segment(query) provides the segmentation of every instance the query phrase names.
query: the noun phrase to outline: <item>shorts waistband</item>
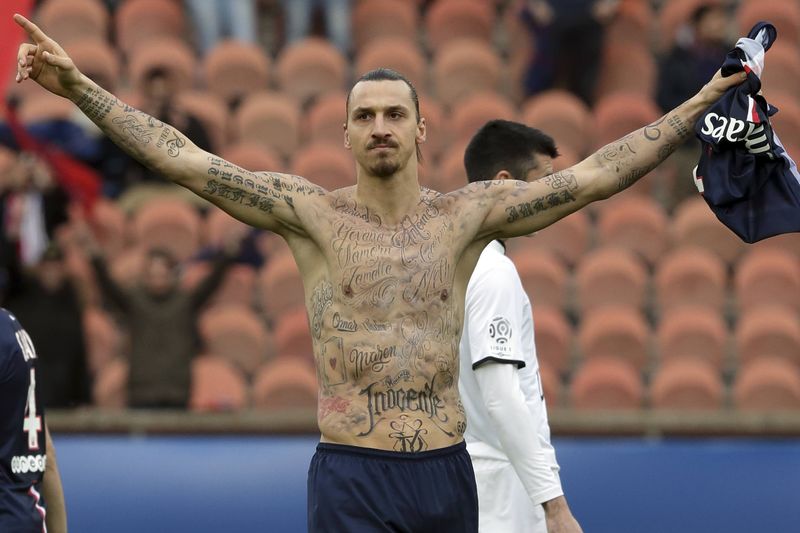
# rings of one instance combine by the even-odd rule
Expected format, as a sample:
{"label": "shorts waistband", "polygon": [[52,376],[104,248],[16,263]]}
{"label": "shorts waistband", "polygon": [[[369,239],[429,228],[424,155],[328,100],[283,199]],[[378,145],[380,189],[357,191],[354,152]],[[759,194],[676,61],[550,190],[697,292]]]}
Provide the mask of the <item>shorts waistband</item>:
{"label": "shorts waistband", "polygon": [[331,443],[320,442],[317,446],[317,452],[354,455],[366,458],[368,457],[401,461],[408,460],[418,461],[427,459],[438,458],[456,455],[466,451],[466,443],[462,441],[457,444],[442,448],[419,452],[398,452],[387,450]]}

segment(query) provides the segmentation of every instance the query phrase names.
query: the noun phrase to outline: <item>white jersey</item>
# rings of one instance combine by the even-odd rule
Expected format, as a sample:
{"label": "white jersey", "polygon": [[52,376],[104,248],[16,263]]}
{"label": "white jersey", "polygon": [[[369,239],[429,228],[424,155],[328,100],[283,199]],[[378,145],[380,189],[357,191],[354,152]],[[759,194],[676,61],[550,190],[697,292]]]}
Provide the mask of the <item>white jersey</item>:
{"label": "white jersey", "polygon": [[[519,382],[533,426],[536,430],[539,442],[538,461],[550,467],[553,473],[550,486],[536,487],[538,494],[561,495],[562,491],[557,473],[559,469],[550,439],[550,433],[536,354],[532,308],[513,262],[504,254],[504,245],[494,240],[483,251],[469,282],[466,295],[464,328],[460,344],[460,370],[459,387],[467,418],[467,428],[464,436],[476,470],[482,524],[484,520],[484,507],[497,496],[481,489],[481,472],[488,468],[497,474],[500,468],[512,477],[516,476],[484,403],[474,370],[485,364],[514,364],[518,369]],[[543,519],[542,507],[532,502],[533,495],[527,494],[520,479],[512,480],[514,496],[511,500],[528,504],[530,508],[513,513],[519,517],[535,511]]]}

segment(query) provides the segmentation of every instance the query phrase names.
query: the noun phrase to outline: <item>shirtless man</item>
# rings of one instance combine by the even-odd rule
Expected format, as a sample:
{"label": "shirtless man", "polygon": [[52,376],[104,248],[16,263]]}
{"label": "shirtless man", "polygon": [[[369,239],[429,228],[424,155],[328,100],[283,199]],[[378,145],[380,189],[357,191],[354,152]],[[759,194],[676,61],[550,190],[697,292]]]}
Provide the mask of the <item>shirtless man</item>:
{"label": "shirtless man", "polygon": [[302,275],[320,386],[318,420],[322,440],[309,470],[309,529],[313,531],[477,531],[477,502],[474,477],[463,440],[465,418],[458,391],[458,349],[467,281],[482,251],[490,241],[533,233],[588,204],[622,191],[661,162],[691,134],[693,121],[729,88],[744,78],[715,76],[696,96],[655,122],[607,146],[576,166],[532,183],[504,180],[474,183],[447,195],[419,187],[416,152],[426,138],[426,122],[419,114],[416,93],[409,82],[393,71],[379,69],[362,76],[348,95],[344,142],[356,161],[356,186],[328,192],[301,177],[271,172],[250,172],[195,147],[181,132],[125,104],[80,73],[62,48],[23,16],[14,16],[34,42],[19,47],[17,82],[32,79],[50,91],[70,99],[114,141],[135,158],[250,225],[275,231],[288,242]]}

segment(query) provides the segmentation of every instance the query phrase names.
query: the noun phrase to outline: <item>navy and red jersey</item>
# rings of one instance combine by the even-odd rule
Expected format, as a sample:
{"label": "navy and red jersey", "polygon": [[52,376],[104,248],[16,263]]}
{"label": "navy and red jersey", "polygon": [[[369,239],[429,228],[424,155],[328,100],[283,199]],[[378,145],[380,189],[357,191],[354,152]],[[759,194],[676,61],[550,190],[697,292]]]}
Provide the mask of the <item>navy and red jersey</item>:
{"label": "navy and red jersey", "polygon": [[36,384],[36,354],[31,340],[15,317],[5,309],[0,308],[0,533],[40,533],[45,531],[45,504],[40,491],[46,463],[45,419]]}

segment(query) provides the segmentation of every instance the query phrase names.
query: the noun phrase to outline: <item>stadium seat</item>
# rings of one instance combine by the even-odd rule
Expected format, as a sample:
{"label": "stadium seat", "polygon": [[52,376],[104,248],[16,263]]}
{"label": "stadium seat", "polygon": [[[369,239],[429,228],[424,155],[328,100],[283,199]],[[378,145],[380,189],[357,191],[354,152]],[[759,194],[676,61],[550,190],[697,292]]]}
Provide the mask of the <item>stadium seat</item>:
{"label": "stadium seat", "polygon": [[458,106],[454,106],[450,118],[451,126],[456,133],[456,142],[468,143],[474,134],[487,122],[494,119],[515,120],[517,113],[515,108],[509,99],[495,92],[491,91],[471,94],[463,99]]}
{"label": "stadium seat", "polygon": [[648,279],[644,264],[630,252],[621,248],[599,248],[589,253],[582,259],[575,272],[576,298],[579,309],[584,312],[610,304],[617,304],[629,306],[635,309],[643,309],[645,301],[645,292]]}
{"label": "stadium seat", "polygon": [[580,157],[586,154],[593,145],[593,120],[590,110],[582,100],[570,93],[563,90],[554,89],[534,95],[523,104],[522,111],[522,121],[531,126],[540,129],[552,137],[560,150],[568,146]]}
{"label": "stadium seat", "polygon": [[738,261],[736,267],[734,280],[737,305],[742,311],[766,304],[775,304],[782,305],[800,312],[800,261],[790,252],[777,249],[752,249]]}
{"label": "stadium seat", "polygon": [[188,90],[180,92],[176,99],[176,104],[179,109],[200,121],[210,138],[213,151],[217,153],[228,145],[230,130],[229,126],[230,116],[227,108],[221,99],[208,92]]}
{"label": "stadium seat", "polygon": [[476,39],[491,45],[495,22],[495,15],[494,6],[487,2],[480,0],[437,0],[430,7],[426,13],[424,23],[427,42],[431,50],[436,52],[454,41],[462,39]]}
{"label": "stadium seat", "polygon": [[633,46],[629,43],[616,43],[610,42],[604,48],[602,58],[602,64],[597,82],[596,92],[598,99],[617,93],[633,93],[640,96],[654,97],[658,76],[658,68],[653,54],[647,46]]}
{"label": "stadium seat", "polygon": [[277,82],[282,91],[293,96],[303,103],[331,91],[340,91],[345,89],[347,74],[347,61],[339,50],[327,40],[311,37],[285,47],[278,56],[276,66]]}
{"label": "stadium seat", "polygon": [[644,398],[644,388],[638,373],[630,364],[617,358],[596,358],[587,361],[578,369],[570,385],[570,392],[572,407],[581,410],[634,410],[642,407]]}
{"label": "stadium seat", "polygon": [[114,16],[114,24],[117,44],[125,54],[130,54],[140,46],[159,40],[166,37],[183,41],[185,37],[187,24],[185,18],[183,6],[174,0],[124,0],[116,10]]}
{"label": "stadium seat", "polygon": [[346,96],[345,92],[336,91],[321,96],[315,100],[305,115],[304,120],[305,139],[311,143],[327,143],[342,148],[344,141],[344,125],[347,119],[345,106]]}
{"label": "stadium seat", "polygon": [[573,334],[572,329],[561,310],[550,306],[541,305],[534,295],[532,301],[534,320],[534,333],[537,357],[540,364],[544,363],[551,370],[559,375],[566,372],[570,363]]}
{"label": "stadium seat", "polygon": [[[209,301],[207,305],[216,306],[243,306],[248,307],[254,304],[254,298],[256,282],[256,272],[252,266],[244,264],[235,264],[230,266],[224,275],[222,282]],[[210,272],[211,266],[207,261],[189,263],[184,269],[181,280],[182,287],[189,289],[196,287]]]}
{"label": "stadium seat", "polygon": [[432,184],[434,189],[440,192],[445,193],[454,191],[468,184],[466,172],[463,161],[463,156],[466,145],[466,141],[461,141],[460,143],[451,145],[442,155]]}
{"label": "stadium seat", "polygon": [[578,331],[578,343],[581,355],[587,360],[593,359],[616,358],[621,360],[640,372],[645,369],[645,365],[649,362],[650,340],[650,331],[641,313],[634,308],[617,305],[608,305],[593,310],[583,315]]}
{"label": "stadium seat", "polygon": [[351,155],[343,146],[337,146],[327,143],[318,143],[305,146],[295,153],[291,164],[292,173],[303,177],[327,190],[331,191],[344,187],[355,185],[355,164]]}
{"label": "stadium seat", "polygon": [[655,307],[661,314],[683,305],[700,305],[708,307],[718,313],[722,312],[724,306],[727,286],[725,265],[717,255],[700,247],[691,245],[673,249],[663,257],[656,267],[654,278],[655,298]]}
{"label": "stadium seat", "polygon": [[[691,16],[697,7],[704,4],[722,4],[722,0],[671,0],[667,2],[663,2],[657,16],[660,39],[660,50],[665,53],[669,51],[674,44],[677,34],[681,31],[688,25]],[[741,35],[746,35],[748,29]]]}
{"label": "stadium seat", "polygon": [[634,131],[654,122],[662,115],[654,100],[646,95],[627,92],[618,92],[603,96],[596,103],[594,107],[594,126],[596,133],[596,146],[600,147],[617,140]]}
{"label": "stadium seat", "polygon": [[221,209],[217,208],[211,208],[208,212],[204,220],[203,234],[207,244],[217,248],[223,247],[226,241],[242,238],[253,229],[250,226],[234,218]]}
{"label": "stadium seat", "polygon": [[764,240],[760,241],[749,246],[750,249],[777,249],[790,252],[798,259],[800,259],[800,233],[795,232],[774,236]]}
{"label": "stadium seat", "polygon": [[117,325],[108,313],[97,307],[91,306],[83,310],[82,321],[86,339],[87,351],[87,362],[90,374],[96,377],[101,370],[116,358],[122,355],[122,333]]}
{"label": "stadium seat", "polygon": [[203,355],[194,359],[192,363],[192,386],[189,404],[191,409],[195,411],[233,411],[240,410],[246,407],[248,402],[248,395],[246,383],[240,371],[235,368],[226,358],[216,355]]}
{"label": "stadium seat", "polygon": [[245,169],[255,172],[267,171],[272,172],[283,172],[287,169],[281,158],[273,149],[265,147],[260,144],[253,142],[244,141],[228,144],[220,153],[221,157]]}
{"label": "stadium seat", "polygon": [[724,262],[729,264],[733,263],[745,248],[745,243],[735,234],[718,220],[702,198],[695,196],[687,199],[680,203],[674,213],[671,227],[673,247],[690,245],[700,247],[713,253]]}
{"label": "stadium seat", "polygon": [[355,48],[358,54],[365,49],[367,44],[371,45],[374,41],[386,38],[399,38],[410,41],[415,40],[419,26],[418,8],[414,3],[403,0],[361,0],[355,3],[352,14],[352,28]]}
{"label": "stadium seat", "polygon": [[133,87],[137,90],[141,90],[146,75],[154,69],[162,69],[167,72],[177,93],[192,87],[196,61],[192,51],[186,43],[169,34],[166,36],[149,38],[136,47],[129,55],[128,68],[129,76],[133,83]]}
{"label": "stadium seat", "polygon": [[712,308],[696,305],[686,305],[666,312],[661,318],[658,325],[656,335],[659,358],[662,363],[671,361],[675,359],[685,359],[700,360],[708,363],[717,369],[722,369],[729,338],[727,327],[720,313]]}
{"label": "stadium seat", "polygon": [[452,132],[446,117],[446,114],[440,102],[432,96],[419,94],[420,112],[421,117],[425,118],[427,135],[425,143],[420,146],[424,157],[424,165],[431,166],[434,162],[438,160],[444,150],[449,146],[452,136]]}
{"label": "stadium seat", "polygon": [[289,158],[297,148],[300,140],[301,112],[297,100],[288,93],[280,93],[263,91],[249,95],[237,110],[234,116],[234,128],[238,141],[256,143],[276,152],[283,158]]}
{"label": "stadium seat", "polygon": [[260,369],[253,383],[253,406],[258,409],[271,410],[282,410],[296,408],[315,408],[317,404],[318,387],[315,372],[306,359],[289,357],[282,357],[267,364]]}
{"label": "stadium seat", "polygon": [[295,307],[304,305],[305,300],[302,279],[294,258],[291,254],[286,253],[272,256],[259,272],[259,298],[264,315],[274,324],[286,311]]}
{"label": "stadium seat", "polygon": [[[795,2],[780,0],[743,0],[737,10],[737,22],[740,35],[745,36],[758,21],[770,21],[776,27],[780,41],[786,42],[796,49],[800,44],[800,6]],[[769,66],[769,56],[767,56],[767,65]]]}
{"label": "stadium seat", "polygon": [[275,350],[278,357],[298,357],[308,362],[313,360],[312,340],[308,320],[307,312],[303,306],[294,306],[296,307],[283,309],[275,324],[274,333]]}
{"label": "stadium seat", "polygon": [[587,211],[578,211],[570,215],[528,237],[522,237],[511,240],[507,243],[509,250],[526,249],[534,249],[542,253],[554,254],[563,260],[567,265],[574,267],[585,254],[589,247],[591,227]]}
{"label": "stadium seat", "polygon": [[502,66],[501,61],[494,48],[484,42],[476,40],[459,40],[450,42],[435,54],[433,62],[433,83],[438,100],[450,106],[454,106],[462,99],[471,94],[499,90],[502,77]]}
{"label": "stadium seat", "polygon": [[90,214],[90,222],[94,237],[106,258],[116,258],[128,244],[129,223],[125,214],[116,203],[104,198],[100,198],[95,203]]}
{"label": "stadium seat", "polygon": [[519,274],[523,287],[533,302],[535,307],[544,306],[564,310],[567,306],[569,273],[560,259],[552,254],[545,254],[533,248],[518,247],[514,252],[509,254]]}
{"label": "stadium seat", "polygon": [[228,361],[245,375],[254,374],[264,361],[273,355],[270,339],[264,325],[256,314],[248,307],[240,305],[215,305],[203,312],[200,316],[198,322],[199,330],[206,351],[220,356]]}
{"label": "stadium seat", "polygon": [[67,44],[62,43],[76,66],[81,72],[104,88],[112,90],[116,87],[120,77],[122,67],[115,48],[109,44],[106,40],[95,37],[75,38]]}
{"label": "stadium seat", "polygon": [[667,230],[668,222],[667,216],[660,204],[648,196],[627,193],[611,204],[601,204],[598,213],[597,236],[599,245],[621,247],[627,249],[646,261],[650,265],[655,265],[666,248],[668,240]]}
{"label": "stadium seat", "polygon": [[[798,103],[798,97],[796,92],[789,92],[781,91],[773,92],[771,91],[767,93],[770,104],[774,105],[779,111],[770,118],[770,122],[782,143],[789,153],[794,159],[798,159],[800,155],[796,149],[800,147],[800,133],[796,126],[800,121],[800,103]],[[764,90],[769,91],[768,86],[764,85]]]}
{"label": "stadium seat", "polygon": [[504,45],[501,49],[507,54],[507,64],[509,72],[510,90],[509,96],[519,103],[524,97],[525,77],[536,53],[535,43],[530,31],[520,15],[520,0],[515,0],[501,14],[502,19],[500,23],[503,30],[499,35],[504,37]]}
{"label": "stadium seat", "polygon": [[95,377],[92,387],[92,394],[95,406],[102,409],[115,410],[124,409],[127,405],[128,362],[122,357],[116,357],[103,366]]}
{"label": "stadium seat", "polygon": [[160,248],[168,250],[180,261],[187,259],[196,252],[200,243],[200,233],[201,219],[194,207],[183,201],[177,200],[160,199],[151,201],[144,205],[135,213],[133,221],[133,228],[136,241],[146,248]]}
{"label": "stadium seat", "polygon": [[800,409],[800,370],[792,363],[781,358],[765,357],[759,357],[740,369],[733,385],[733,397],[735,405],[738,409],[745,411],[796,411]]}
{"label": "stadium seat", "polygon": [[615,15],[606,30],[605,41],[616,45],[621,44],[626,44],[633,47],[649,48],[656,20],[652,7],[649,2],[645,2],[638,0],[621,0]]}
{"label": "stadium seat", "polygon": [[737,323],[734,331],[740,364],[744,364],[760,356],[769,356],[780,357],[792,362],[800,368],[800,319],[795,309],[774,305],[767,305],[750,309],[741,315]]}
{"label": "stadium seat", "polygon": [[210,92],[229,104],[239,101],[251,94],[266,90],[270,80],[271,61],[260,46],[231,39],[218,42],[203,59],[203,71],[207,87]]}
{"label": "stadium seat", "polygon": [[101,0],[47,0],[42,2],[36,13],[35,20],[49,37],[64,46],[66,50],[70,50],[70,46],[73,42],[90,38],[96,41],[107,41],[109,32],[109,12]]}
{"label": "stadium seat", "polygon": [[770,98],[777,93],[783,93],[796,99],[796,89],[800,84],[800,58],[797,45],[782,41],[783,35],[779,34],[779,39],[770,47],[765,59],[765,67],[761,77],[763,87]]}
{"label": "stadium seat", "polygon": [[400,73],[410,80],[418,92],[426,89],[428,85],[428,62],[417,46],[414,39],[399,37],[383,37],[372,40],[367,47],[363,47],[355,59],[354,75],[356,79],[368,71],[381,67],[390,68]]}
{"label": "stadium seat", "polygon": [[542,390],[548,408],[559,407],[563,400],[563,388],[561,380],[557,372],[546,363],[543,363],[540,359],[539,364],[539,368]]}
{"label": "stadium seat", "polygon": [[723,408],[724,398],[724,385],[717,369],[706,360],[674,359],[662,365],[655,374],[651,386],[651,392],[650,396],[652,408],[659,409],[689,411],[709,411]]}

